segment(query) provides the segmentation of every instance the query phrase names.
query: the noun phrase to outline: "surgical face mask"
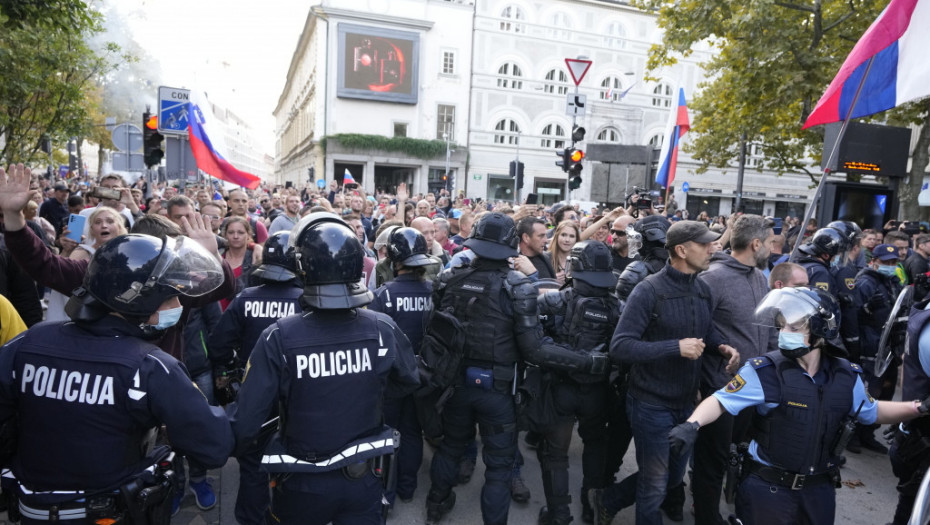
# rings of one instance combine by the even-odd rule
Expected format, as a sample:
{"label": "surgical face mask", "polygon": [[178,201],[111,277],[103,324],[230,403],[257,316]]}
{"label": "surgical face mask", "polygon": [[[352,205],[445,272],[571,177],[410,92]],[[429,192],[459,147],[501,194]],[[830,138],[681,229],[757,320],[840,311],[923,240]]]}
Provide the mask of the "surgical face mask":
{"label": "surgical face mask", "polygon": [[840,259],[838,255],[831,260],[831,267],[834,268],[838,267],[840,262]]}
{"label": "surgical face mask", "polygon": [[183,311],[183,306],[178,306],[178,307],[160,311],[158,313],[158,322],[153,326],[157,330],[165,330],[175,325],[179,321]]}
{"label": "surgical face mask", "polygon": [[780,331],[778,337],[778,345],[780,349],[787,350],[793,350],[807,347],[807,346],[804,340],[806,334],[797,332],[788,332]]}
{"label": "surgical face mask", "polygon": [[881,274],[887,276],[892,276],[896,275],[896,266],[892,265],[883,265],[879,264],[876,270]]}

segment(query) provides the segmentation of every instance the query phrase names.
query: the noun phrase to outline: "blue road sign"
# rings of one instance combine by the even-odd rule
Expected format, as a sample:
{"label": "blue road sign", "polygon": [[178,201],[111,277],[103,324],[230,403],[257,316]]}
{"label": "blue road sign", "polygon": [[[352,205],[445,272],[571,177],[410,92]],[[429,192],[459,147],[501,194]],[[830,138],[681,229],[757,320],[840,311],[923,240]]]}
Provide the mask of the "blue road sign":
{"label": "blue road sign", "polygon": [[689,186],[688,182],[683,182],[682,187],[682,191],[686,193],[689,191]]}
{"label": "blue road sign", "polygon": [[188,129],[189,107],[190,97],[190,91],[185,89],[173,88],[164,86],[160,86],[158,92],[158,130],[163,134],[188,135]]}

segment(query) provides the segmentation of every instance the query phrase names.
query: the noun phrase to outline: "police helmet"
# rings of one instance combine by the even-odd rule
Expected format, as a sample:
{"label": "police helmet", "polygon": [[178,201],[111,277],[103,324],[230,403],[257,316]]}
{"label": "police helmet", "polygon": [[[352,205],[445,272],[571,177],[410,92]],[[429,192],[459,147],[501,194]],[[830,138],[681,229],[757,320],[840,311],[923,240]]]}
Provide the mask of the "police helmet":
{"label": "police helmet", "polygon": [[269,236],[264,245],[262,264],[253,271],[253,276],[264,281],[281,282],[287,282],[296,278],[296,262],[292,250],[289,246],[290,231],[279,231]]}
{"label": "police helmet", "polygon": [[497,212],[484,215],[473,225],[470,236],[465,240],[464,245],[472,250],[480,257],[492,260],[505,260],[518,255],[517,247],[519,243],[514,221],[510,216]]}
{"label": "police helmet", "polygon": [[167,300],[178,295],[197,297],[213,291],[224,282],[224,273],[216,256],[208,252],[198,243],[184,236],[160,238],[142,234],[129,234],[114,238],[96,250],[89,264],[81,287],[74,291],[66,307],[66,313],[75,321],[90,321],[98,319],[110,312],[115,312],[135,322],[143,322]]}
{"label": "police helmet", "polygon": [[387,248],[387,258],[394,263],[400,264],[406,267],[415,267],[426,266],[434,262],[428,255],[428,246],[425,238],[420,232],[413,228],[407,227],[401,227],[393,230],[389,236]]}
{"label": "police helmet", "polygon": [[644,242],[664,246],[666,243],[666,233],[670,226],[668,219],[659,215],[652,215],[643,218],[633,224],[634,230],[641,234]]}
{"label": "police helmet", "polygon": [[317,212],[305,216],[290,232],[289,245],[294,251],[297,273],[304,285],[303,297],[309,307],[321,309],[346,309],[364,306],[373,300],[373,296],[363,281],[363,270],[365,250],[354,231],[337,215],[327,212]]}
{"label": "police helmet", "polygon": [[845,250],[848,244],[846,237],[839,231],[832,228],[823,228],[816,231],[808,242],[801,246],[799,250],[807,255],[814,256],[826,255],[831,259],[841,252]]}
{"label": "police helmet", "polygon": [[612,272],[612,256],[608,247],[602,242],[591,240],[586,240],[576,243],[572,248],[567,259],[567,276],[575,280],[579,280],[595,287],[612,289],[617,285],[618,276]]}
{"label": "police helmet", "polygon": [[[809,328],[809,339],[811,347],[820,346],[836,339],[839,333],[839,304],[831,295],[818,288],[790,287],[770,291],[756,309],[755,314],[758,323],[765,326],[771,326],[780,329],[787,325],[797,328],[805,327]],[[790,350],[781,349],[785,356],[795,358],[810,352],[810,348]]]}
{"label": "police helmet", "polygon": [[854,246],[860,241],[862,234],[861,228],[854,222],[847,220],[839,220],[830,222],[825,227],[839,231],[846,239],[848,248]]}

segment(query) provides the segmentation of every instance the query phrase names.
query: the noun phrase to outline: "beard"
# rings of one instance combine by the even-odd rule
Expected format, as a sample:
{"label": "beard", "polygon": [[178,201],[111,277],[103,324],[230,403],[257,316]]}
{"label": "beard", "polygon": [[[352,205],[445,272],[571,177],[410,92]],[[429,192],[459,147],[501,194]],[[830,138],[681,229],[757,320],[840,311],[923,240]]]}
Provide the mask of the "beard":
{"label": "beard", "polygon": [[764,271],[768,268],[768,264],[769,254],[768,252],[759,252],[755,254],[755,264],[756,268]]}

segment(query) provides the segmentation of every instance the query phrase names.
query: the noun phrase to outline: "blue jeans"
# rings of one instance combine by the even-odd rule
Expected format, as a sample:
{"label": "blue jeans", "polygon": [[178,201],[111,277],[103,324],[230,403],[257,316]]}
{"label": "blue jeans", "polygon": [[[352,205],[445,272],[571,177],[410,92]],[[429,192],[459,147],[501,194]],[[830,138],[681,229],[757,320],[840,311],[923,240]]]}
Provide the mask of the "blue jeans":
{"label": "blue jeans", "polygon": [[669,448],[668,435],[672,428],[686,420],[693,410],[693,406],[688,406],[682,409],[674,409],[642,402],[628,394],[627,399],[627,411],[633,432],[639,475],[636,484],[636,525],[661,525],[663,521],[660,506],[664,500],[669,489],[682,483],[688,464],[688,456],[671,456]]}

